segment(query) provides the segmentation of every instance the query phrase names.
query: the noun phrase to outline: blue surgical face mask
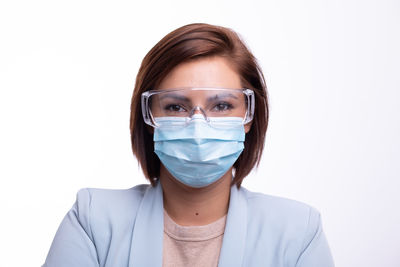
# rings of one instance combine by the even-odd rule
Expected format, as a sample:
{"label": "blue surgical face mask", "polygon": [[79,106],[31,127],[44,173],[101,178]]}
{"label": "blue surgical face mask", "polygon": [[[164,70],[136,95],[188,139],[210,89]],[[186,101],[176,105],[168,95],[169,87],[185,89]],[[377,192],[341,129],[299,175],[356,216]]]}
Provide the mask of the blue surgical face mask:
{"label": "blue surgical face mask", "polygon": [[[204,187],[216,181],[220,178],[230,169],[241,153],[244,148],[245,133],[244,128],[240,123],[243,119],[234,117],[222,118],[209,118],[210,122],[208,124],[202,115],[196,114],[183,127],[182,124],[187,118],[171,117],[165,117],[157,118],[155,122],[159,125],[154,132],[154,139],[155,151],[162,163],[173,176],[182,183],[191,187]],[[214,120],[218,120],[218,126],[213,126]]]}

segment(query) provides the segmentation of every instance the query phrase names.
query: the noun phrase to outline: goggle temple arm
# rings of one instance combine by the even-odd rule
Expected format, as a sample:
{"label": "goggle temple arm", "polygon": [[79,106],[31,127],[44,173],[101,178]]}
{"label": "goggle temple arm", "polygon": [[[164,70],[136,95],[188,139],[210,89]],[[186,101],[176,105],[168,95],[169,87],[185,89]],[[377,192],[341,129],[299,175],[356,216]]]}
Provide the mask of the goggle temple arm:
{"label": "goggle temple arm", "polygon": [[143,118],[145,123],[153,127],[157,127],[156,126],[153,122],[152,117],[149,110],[149,99],[152,94],[148,91],[145,92],[141,94],[141,105]]}
{"label": "goggle temple arm", "polygon": [[243,124],[246,124],[252,121],[254,116],[255,106],[255,98],[254,91],[250,89],[246,89],[242,92],[246,95],[247,101],[247,108],[245,118]]}

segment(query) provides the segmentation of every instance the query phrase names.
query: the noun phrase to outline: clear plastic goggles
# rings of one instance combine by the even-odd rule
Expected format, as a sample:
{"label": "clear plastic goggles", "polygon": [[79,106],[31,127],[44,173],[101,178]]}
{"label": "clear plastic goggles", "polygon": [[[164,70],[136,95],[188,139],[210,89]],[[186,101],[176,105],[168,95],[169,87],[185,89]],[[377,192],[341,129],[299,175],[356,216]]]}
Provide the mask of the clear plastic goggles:
{"label": "clear plastic goggles", "polygon": [[255,105],[254,92],[250,89],[236,89],[214,88],[180,88],[178,89],[171,89],[153,90],[142,93],[141,98],[142,112],[145,123],[154,127],[159,127],[159,122],[166,118],[170,118],[174,123],[183,126],[193,119],[195,114],[202,114],[205,119],[209,124],[216,125],[223,124],[228,121],[232,124],[232,120],[223,120],[226,118],[239,118],[234,123],[244,125],[253,120]]}

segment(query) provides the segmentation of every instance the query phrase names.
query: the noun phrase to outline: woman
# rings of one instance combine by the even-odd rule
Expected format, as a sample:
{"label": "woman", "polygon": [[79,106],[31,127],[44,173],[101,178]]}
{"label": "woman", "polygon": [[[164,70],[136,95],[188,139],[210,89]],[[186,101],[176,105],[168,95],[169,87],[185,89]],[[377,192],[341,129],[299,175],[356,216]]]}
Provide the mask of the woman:
{"label": "woman", "polygon": [[77,266],[131,266],[272,266],[323,267],[334,266],[322,228],[319,213],[307,205],[294,201],[251,192],[241,187],[242,180],[260,162],[268,120],[268,103],[265,83],[261,72],[253,56],[235,33],[226,28],[205,24],[192,24],[181,27],[165,36],[145,57],[138,73],[132,100],[130,129],[133,151],[151,185],[141,185],[125,190],[82,189],[77,195],[77,201],[60,225],[44,265],[48,267]]}

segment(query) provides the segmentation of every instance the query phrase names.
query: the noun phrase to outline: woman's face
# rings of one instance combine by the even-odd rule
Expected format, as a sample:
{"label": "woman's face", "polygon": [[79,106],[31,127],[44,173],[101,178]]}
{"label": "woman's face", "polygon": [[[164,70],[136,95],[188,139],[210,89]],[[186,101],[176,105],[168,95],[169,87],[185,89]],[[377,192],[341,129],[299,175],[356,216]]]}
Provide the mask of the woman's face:
{"label": "woman's face", "polygon": [[[242,88],[240,77],[230,65],[229,61],[222,57],[214,56],[216,57],[209,57],[201,58],[188,62],[182,63],[175,67],[161,82],[157,89],[163,90],[177,88],[188,88],[193,87],[200,88],[205,87],[228,88],[237,89]],[[202,105],[202,101],[201,97],[196,97],[197,103],[192,103],[201,107]],[[250,128],[250,123],[244,126],[246,134]]]}

